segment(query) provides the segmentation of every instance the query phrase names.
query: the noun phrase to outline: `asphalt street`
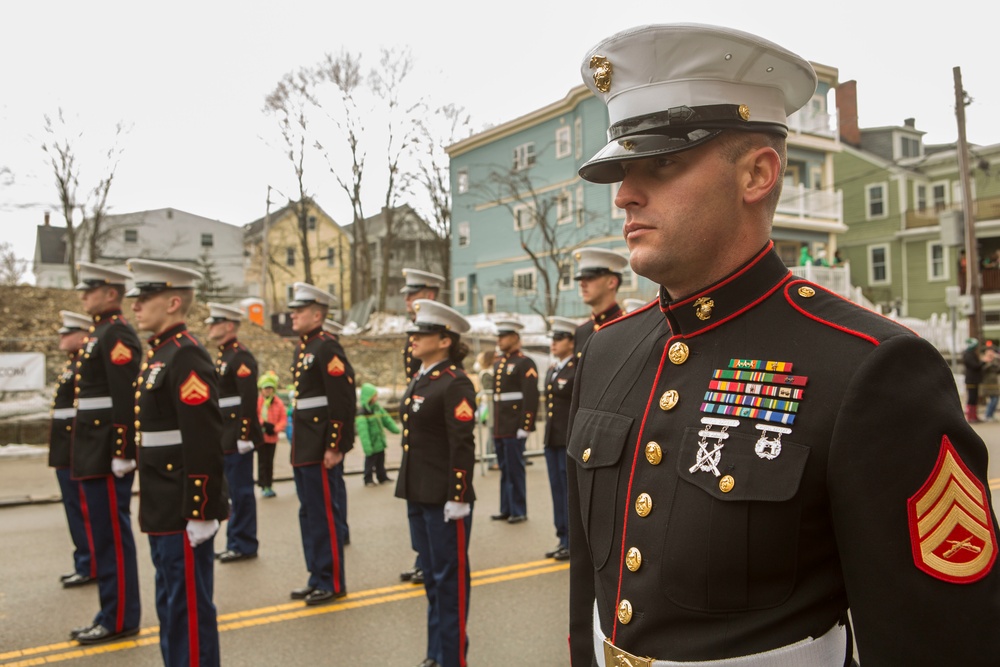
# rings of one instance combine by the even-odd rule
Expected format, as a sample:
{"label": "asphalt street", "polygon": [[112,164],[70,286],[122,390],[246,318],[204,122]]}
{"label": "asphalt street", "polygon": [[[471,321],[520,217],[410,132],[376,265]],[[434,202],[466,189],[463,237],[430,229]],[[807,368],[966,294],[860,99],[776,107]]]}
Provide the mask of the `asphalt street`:
{"label": "asphalt street", "polygon": [[[399,581],[398,573],[412,565],[404,502],[393,497],[393,484],[365,488],[360,474],[347,475],[351,545],[345,550],[349,596],[329,606],[309,607],[289,599],[288,592],[306,581],[297,521],[297,505],[284,443],[276,458],[277,498],[258,501],[261,550],[259,559],[215,566],[215,600],[218,610],[223,665],[245,666],[374,664],[412,667],[424,659],[426,604],[422,587]],[[143,609],[142,633],[128,640],[84,648],[67,639],[68,629],[88,623],[97,609],[97,590],[93,585],[64,591],[57,576],[71,569],[71,547],[54,474],[45,464],[44,448],[11,450],[0,456],[0,666],[66,663],[73,667],[162,665],[158,647],[152,568],[147,540],[135,527]],[[529,521],[514,526],[488,519],[499,510],[499,473],[480,466],[474,481],[477,494],[470,545],[473,579],[469,624],[469,663],[475,667],[519,665],[546,667],[567,665],[568,566],[543,557],[556,544],[544,458],[532,455],[533,464],[527,468]],[[976,425],[991,451],[989,486],[994,492],[994,510],[1000,512],[1000,422]],[[363,454],[354,450],[345,460],[349,472],[360,470]],[[399,462],[398,440],[390,440],[390,467]],[[529,442],[529,452],[539,454],[536,434]],[[225,543],[221,534],[215,542],[217,552]]]}

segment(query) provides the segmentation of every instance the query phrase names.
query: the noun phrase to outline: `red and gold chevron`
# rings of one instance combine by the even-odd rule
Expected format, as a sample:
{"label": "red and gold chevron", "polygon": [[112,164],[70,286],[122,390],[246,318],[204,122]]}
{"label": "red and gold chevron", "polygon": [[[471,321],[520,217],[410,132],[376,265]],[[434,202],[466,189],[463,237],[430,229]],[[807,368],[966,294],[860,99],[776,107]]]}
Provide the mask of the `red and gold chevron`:
{"label": "red and gold chevron", "polygon": [[240,364],[242,365],[237,369],[236,373],[238,377],[244,378],[250,376],[252,373],[251,369],[244,364]]}
{"label": "red and gold chevron", "polygon": [[335,377],[342,376],[345,372],[345,365],[338,357],[334,356],[328,364],[327,369],[328,374]]}
{"label": "red and gold chevron", "polygon": [[948,438],[944,435],[936,464],[928,479],[917,493],[908,500],[908,516],[913,557],[917,567],[931,576],[950,583],[963,584],[975,582],[990,572],[996,558],[997,544],[985,487],[966,466]]}
{"label": "red and gold chevron", "polygon": [[181,401],[188,405],[198,405],[203,403],[209,399],[210,395],[209,386],[199,377],[195,371],[191,371],[190,376],[180,385],[179,396]]}
{"label": "red and gold chevron", "polygon": [[463,398],[461,402],[454,408],[454,417],[460,421],[467,422],[472,420],[474,415],[474,411],[467,399]]}
{"label": "red and gold chevron", "polygon": [[129,363],[133,358],[133,351],[125,345],[119,340],[109,353],[110,360],[116,365],[123,365]]}

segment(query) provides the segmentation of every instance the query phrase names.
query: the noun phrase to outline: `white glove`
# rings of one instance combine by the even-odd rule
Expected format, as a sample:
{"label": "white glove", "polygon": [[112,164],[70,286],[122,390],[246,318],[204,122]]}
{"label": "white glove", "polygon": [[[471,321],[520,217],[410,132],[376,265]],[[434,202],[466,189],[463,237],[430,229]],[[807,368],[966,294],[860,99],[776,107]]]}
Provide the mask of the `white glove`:
{"label": "white glove", "polygon": [[516,433],[516,437],[519,439],[527,439],[529,434],[526,430],[522,429],[518,429]]}
{"label": "white glove", "polygon": [[444,506],[444,519],[447,523],[449,521],[463,519],[471,513],[471,505],[468,503],[464,503],[453,501],[447,501]]}
{"label": "white glove", "polygon": [[205,521],[187,520],[186,531],[190,543],[193,548],[210,539],[215,535],[219,528],[220,524],[218,520]]}
{"label": "white glove", "polygon": [[132,459],[123,459],[113,458],[111,461],[111,469],[116,478],[122,478],[127,474],[135,470],[137,466],[136,460]]}
{"label": "white glove", "polygon": [[246,440],[238,440],[237,443],[238,454],[245,454],[254,450],[254,446],[252,441]]}

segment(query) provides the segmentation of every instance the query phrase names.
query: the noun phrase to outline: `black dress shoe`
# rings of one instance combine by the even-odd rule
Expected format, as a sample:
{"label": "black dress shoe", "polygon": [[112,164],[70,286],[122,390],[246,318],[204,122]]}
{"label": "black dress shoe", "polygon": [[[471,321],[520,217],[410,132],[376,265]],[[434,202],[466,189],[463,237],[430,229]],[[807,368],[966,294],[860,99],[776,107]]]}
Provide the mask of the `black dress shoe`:
{"label": "black dress shoe", "polygon": [[404,582],[411,581],[415,574],[419,573],[421,569],[415,566],[409,570],[400,573],[400,580]]}
{"label": "black dress shoe", "polygon": [[416,584],[423,584],[425,579],[425,575],[423,569],[417,569],[414,573],[410,580],[411,583]]}
{"label": "black dress shoe", "polygon": [[75,638],[80,644],[87,645],[100,643],[132,636],[138,634],[140,628],[137,628],[116,633],[99,624],[95,624],[92,628],[77,635]]}
{"label": "black dress shoe", "polygon": [[427,658],[415,667],[441,667],[441,665],[431,658]]}
{"label": "black dress shoe", "polygon": [[291,599],[298,600],[304,600],[312,593],[316,590],[314,587],[308,586],[303,587],[295,589],[291,591],[290,595]]}
{"label": "black dress shoe", "polygon": [[501,513],[502,514],[496,514],[491,516],[491,520],[501,521],[504,520],[508,520],[510,517],[510,515]]}
{"label": "black dress shoe", "polygon": [[552,558],[557,561],[564,561],[570,559],[570,553],[568,547],[562,547],[553,554]]}
{"label": "black dress shoe", "polygon": [[245,554],[236,550],[228,550],[217,557],[220,563],[230,563],[242,560],[257,558],[258,553]]}
{"label": "black dress shoe", "polygon": [[306,605],[312,606],[324,604],[344,597],[348,594],[344,591],[337,593],[331,591],[327,591],[320,589],[316,589],[306,597],[305,600]]}
{"label": "black dress shoe", "polygon": [[560,550],[564,548],[562,545],[556,545],[558,546],[554,549],[545,553],[545,557],[548,558],[553,558]]}
{"label": "black dress shoe", "polygon": [[510,516],[507,520],[508,524],[512,524],[520,523],[528,520],[526,515],[516,515],[514,516]]}
{"label": "black dress shoe", "polygon": [[60,582],[64,581],[69,578],[76,576],[77,572],[70,572],[72,573],[61,574],[59,578]]}
{"label": "black dress shoe", "polygon": [[87,626],[82,626],[72,629],[69,634],[71,640],[76,639],[79,635],[87,632],[91,630],[96,624],[92,624]]}
{"label": "black dress shoe", "polygon": [[76,573],[62,580],[62,586],[65,588],[69,588],[81,586],[96,581],[96,579],[91,577],[88,575],[83,575]]}

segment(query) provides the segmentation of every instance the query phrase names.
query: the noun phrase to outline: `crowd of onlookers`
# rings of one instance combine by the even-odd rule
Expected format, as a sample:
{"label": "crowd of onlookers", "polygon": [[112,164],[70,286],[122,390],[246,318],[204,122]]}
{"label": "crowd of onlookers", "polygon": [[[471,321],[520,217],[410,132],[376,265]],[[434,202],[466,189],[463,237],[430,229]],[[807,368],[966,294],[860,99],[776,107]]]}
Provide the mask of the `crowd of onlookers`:
{"label": "crowd of onlookers", "polygon": [[[965,381],[967,390],[966,405],[966,417],[970,423],[999,420],[996,411],[1000,397],[1000,384],[998,384],[998,373],[1000,373],[1000,351],[996,342],[988,339],[982,346],[977,338],[968,338],[962,359],[965,372]],[[978,409],[981,402],[985,402],[985,411],[982,419],[979,418]]]}

